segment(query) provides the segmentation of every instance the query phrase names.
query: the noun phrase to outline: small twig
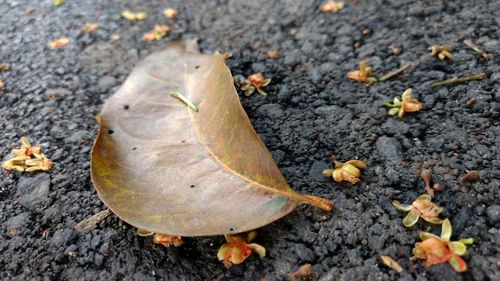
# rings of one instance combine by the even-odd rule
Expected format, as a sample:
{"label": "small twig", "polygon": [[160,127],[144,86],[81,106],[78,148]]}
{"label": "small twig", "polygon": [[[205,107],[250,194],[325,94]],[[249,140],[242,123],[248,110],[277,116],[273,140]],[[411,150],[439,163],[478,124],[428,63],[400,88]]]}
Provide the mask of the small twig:
{"label": "small twig", "polygon": [[413,66],[411,65],[413,64],[406,64],[401,68],[394,71],[392,71],[386,74],[380,78],[379,77],[378,82],[382,82],[386,80],[390,79],[401,74],[407,69]]}
{"label": "small twig", "polygon": [[477,80],[481,80],[487,78],[486,73],[482,72],[483,73],[479,73],[468,76],[456,78],[454,78],[439,82],[436,82],[432,84],[432,87],[436,87],[445,86],[456,84],[465,83],[469,81]]}
{"label": "small twig", "polygon": [[175,91],[170,93],[171,95],[172,96],[180,100],[184,103],[190,108],[194,111],[197,112],[198,112],[198,110],[197,106],[193,104],[191,100],[179,92]]}
{"label": "small twig", "polygon": [[485,59],[488,60],[490,60],[492,56],[491,54],[487,53],[474,43],[473,43],[471,39],[467,39],[463,40],[463,42],[464,44],[471,48]]}

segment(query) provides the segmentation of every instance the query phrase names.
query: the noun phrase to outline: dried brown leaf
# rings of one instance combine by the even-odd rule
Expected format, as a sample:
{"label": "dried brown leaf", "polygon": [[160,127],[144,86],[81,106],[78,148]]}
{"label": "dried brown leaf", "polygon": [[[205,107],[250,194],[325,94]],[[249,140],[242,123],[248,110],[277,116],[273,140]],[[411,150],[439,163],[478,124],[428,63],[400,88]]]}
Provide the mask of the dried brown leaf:
{"label": "dried brown leaf", "polygon": [[[173,42],[164,50],[151,55],[135,69],[118,92],[107,100],[99,116],[100,130],[92,152],[91,171],[93,183],[100,197],[115,214],[135,227],[159,233],[181,236],[195,236],[237,233],[258,228],[284,216],[301,203],[310,203],[326,210],[332,210],[332,201],[295,192],[290,188],[269,152],[254,130],[239,101],[231,74],[224,62],[226,56],[219,54],[211,56],[199,54],[195,41]],[[174,91],[180,92],[198,108],[197,113],[169,94]]]}

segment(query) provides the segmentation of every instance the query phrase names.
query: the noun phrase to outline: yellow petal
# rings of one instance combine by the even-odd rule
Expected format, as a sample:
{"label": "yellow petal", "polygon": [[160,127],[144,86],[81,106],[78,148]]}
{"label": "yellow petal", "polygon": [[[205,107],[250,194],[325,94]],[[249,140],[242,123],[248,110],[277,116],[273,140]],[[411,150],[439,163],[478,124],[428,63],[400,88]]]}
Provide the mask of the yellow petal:
{"label": "yellow petal", "polygon": [[409,212],[413,207],[410,205],[401,204],[401,203],[397,201],[393,201],[392,203],[395,208],[400,211],[404,211]]}
{"label": "yellow petal", "polygon": [[416,224],[418,221],[420,214],[418,211],[413,208],[412,208],[405,218],[403,220],[403,225],[406,227],[410,227]]}
{"label": "yellow petal", "polygon": [[452,227],[451,223],[447,217],[442,223],[442,225],[441,238],[448,241],[450,240],[452,233]]}
{"label": "yellow petal", "polygon": [[467,251],[466,245],[463,243],[458,241],[454,241],[449,243],[449,247],[452,253],[453,253],[460,256],[465,255]]}
{"label": "yellow petal", "polygon": [[365,161],[359,160],[350,160],[346,162],[346,164],[350,164],[358,168],[366,168],[367,165]]}
{"label": "yellow petal", "polygon": [[342,172],[341,168],[338,168],[333,170],[332,176],[335,182],[341,182],[343,180],[342,177]]}
{"label": "yellow petal", "polygon": [[258,244],[254,243],[251,243],[247,245],[249,246],[248,247],[253,250],[252,251],[256,253],[261,257],[265,257],[266,253],[266,249],[262,246]]}

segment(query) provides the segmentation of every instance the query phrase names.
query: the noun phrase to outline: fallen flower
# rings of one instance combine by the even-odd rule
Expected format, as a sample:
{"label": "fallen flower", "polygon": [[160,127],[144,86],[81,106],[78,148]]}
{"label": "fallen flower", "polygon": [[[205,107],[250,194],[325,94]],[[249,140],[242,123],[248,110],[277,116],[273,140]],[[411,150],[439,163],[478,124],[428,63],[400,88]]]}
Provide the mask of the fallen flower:
{"label": "fallen flower", "polygon": [[419,236],[423,242],[417,242],[413,251],[413,253],[417,258],[426,260],[425,266],[430,266],[447,262],[458,272],[463,272],[467,270],[467,265],[461,257],[467,253],[467,245],[473,244],[473,238],[467,238],[457,241],[450,241],[452,233],[452,227],[449,219],[444,219],[442,226],[442,231],[440,237],[428,232],[420,232]]}
{"label": "fallen flower", "polygon": [[400,211],[409,212],[403,220],[403,225],[406,227],[410,227],[416,224],[420,217],[428,222],[435,224],[441,224],[442,220],[437,217],[442,212],[443,208],[436,205],[435,203],[431,202],[431,197],[426,194],[420,196],[410,205],[404,205],[397,201],[393,201],[392,203],[395,208]]}
{"label": "fallen flower", "polygon": [[449,46],[445,45],[435,45],[428,48],[431,50],[431,54],[432,56],[436,56],[442,61],[446,59],[452,59],[452,55]]}
{"label": "fallen flower", "polygon": [[53,165],[51,161],[43,153],[43,148],[36,146],[31,146],[30,142],[26,137],[22,137],[20,141],[21,143],[21,147],[16,149],[11,150],[14,157],[2,163],[2,167],[7,170],[13,170],[21,172],[49,171]]}
{"label": "fallen flower", "polygon": [[54,5],[59,6],[63,4],[64,4],[65,0],[53,0]]}
{"label": "fallen flower", "polygon": [[301,279],[309,277],[313,274],[313,269],[311,264],[307,263],[303,265],[296,271],[288,274],[288,275],[292,281],[294,280]]}
{"label": "fallen flower", "polygon": [[124,10],[123,12],[122,10],[121,16],[128,20],[133,21],[137,21],[144,20],[147,16],[146,12],[132,12],[128,10]]}
{"label": "fallen flower", "polygon": [[163,13],[165,16],[166,17],[171,20],[175,19],[177,15],[177,10],[172,8],[168,8],[164,9]]}
{"label": "fallen flower", "polygon": [[258,244],[254,243],[249,243],[257,236],[256,231],[252,231],[248,233],[246,238],[241,235],[226,235],[227,243],[223,244],[219,249],[217,255],[218,259],[223,262],[226,267],[228,268],[234,264],[240,264],[250,256],[252,252],[256,252],[260,257],[264,257],[266,255],[266,251],[264,247]]}
{"label": "fallen flower", "polygon": [[480,176],[479,172],[475,170],[467,170],[465,175],[460,178],[461,181],[473,181],[479,178]]}
{"label": "fallen flower", "polygon": [[169,33],[170,29],[169,27],[163,24],[158,24],[160,25],[155,25],[154,29],[151,31],[145,34],[144,33],[143,40],[146,41],[155,41],[159,40],[165,36]]}
{"label": "fallen flower", "polygon": [[350,160],[344,163],[340,162],[334,160],[335,165],[334,169],[327,169],[323,170],[323,175],[327,177],[332,177],[336,183],[337,182],[347,181],[353,184],[360,182],[359,178],[361,174],[359,169],[364,168],[367,166],[366,162],[359,160]]}
{"label": "fallen flower", "polygon": [[328,12],[335,13],[336,13],[345,7],[343,2],[337,2],[333,0],[327,0],[327,2],[323,3],[320,7],[320,11],[324,13],[330,13]]}
{"label": "fallen flower", "polygon": [[4,87],[4,83],[1,79],[0,81],[0,93],[3,89]]}
{"label": "fallen flower", "polygon": [[180,236],[170,235],[155,233],[153,237],[153,239],[154,243],[163,245],[163,246],[167,247],[172,245],[176,247],[178,247],[182,245],[183,243],[182,239]]}
{"label": "fallen flower", "polygon": [[410,88],[404,91],[402,95],[401,100],[397,97],[393,98],[393,103],[385,102],[384,105],[392,108],[388,112],[389,115],[393,115],[398,114],[398,118],[402,118],[406,112],[416,112],[421,110],[423,106],[419,101],[412,97],[412,89]]}
{"label": "fallen flower", "polygon": [[387,266],[391,268],[396,271],[396,272],[401,273],[403,270],[401,266],[395,260],[388,256],[382,256],[380,257],[383,263]]}
{"label": "fallen flower", "polygon": [[80,33],[84,34],[85,33],[89,33],[94,31],[100,28],[100,24],[96,23],[87,23],[80,29]]}
{"label": "fallen flower", "polygon": [[360,82],[368,84],[372,84],[378,81],[378,80],[373,74],[372,68],[368,66],[366,61],[361,61],[359,64],[359,70],[352,71],[347,73],[347,78]]}
{"label": "fallen flower", "polygon": [[61,38],[50,42],[48,45],[49,48],[54,49],[60,48],[65,46],[69,44],[70,43],[70,39],[66,38]]}
{"label": "fallen flower", "polygon": [[263,96],[265,96],[268,94],[262,89],[271,83],[271,79],[266,79],[262,73],[256,73],[251,75],[246,79],[242,81],[235,81],[239,86],[242,91],[243,89],[245,96],[251,96],[257,89],[257,92]]}

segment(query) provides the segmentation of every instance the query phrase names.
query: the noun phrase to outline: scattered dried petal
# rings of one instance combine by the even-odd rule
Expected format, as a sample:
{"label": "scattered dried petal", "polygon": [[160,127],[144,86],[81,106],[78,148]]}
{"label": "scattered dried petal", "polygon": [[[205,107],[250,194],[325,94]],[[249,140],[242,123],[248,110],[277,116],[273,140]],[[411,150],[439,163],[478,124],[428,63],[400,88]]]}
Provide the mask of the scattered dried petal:
{"label": "scattered dried petal", "polygon": [[10,68],[9,64],[0,64],[0,72],[8,71]]}
{"label": "scattered dried petal", "polygon": [[80,222],[80,223],[76,224],[74,228],[78,231],[84,231],[88,230],[93,229],[110,214],[110,209],[106,209],[93,215],[87,218]]}
{"label": "scattered dried petal", "polygon": [[54,49],[60,48],[65,46],[69,44],[70,43],[70,39],[66,38],[61,38],[50,42],[48,45],[49,48]]}
{"label": "scattered dried petal", "polygon": [[168,8],[164,9],[163,13],[165,16],[166,17],[171,20],[175,19],[177,15],[177,10],[172,8]]}
{"label": "scattered dried petal", "polygon": [[100,28],[101,27],[99,23],[87,23],[80,29],[80,33],[89,33],[94,31]]}
{"label": "scattered dried petal", "polygon": [[154,29],[151,31],[145,34],[144,33],[143,40],[148,41],[156,41],[161,39],[169,33],[170,29],[169,27],[163,24],[158,24],[160,25],[155,25]]}
{"label": "scattered dried petal", "polygon": [[276,50],[269,50],[266,54],[268,58],[278,58],[280,56],[280,52]]}
{"label": "scattered dried petal", "polygon": [[3,89],[4,87],[4,83],[1,79],[0,81],[0,93]]}
{"label": "scattered dried petal", "polygon": [[475,170],[468,170],[465,175],[460,178],[461,181],[472,181],[477,180],[480,176],[479,172]]}
{"label": "scattered dried petal", "polygon": [[116,41],[120,40],[121,38],[122,37],[118,34],[112,34],[111,36],[111,40]]}
{"label": "scattered dried petal", "polygon": [[396,272],[400,273],[404,270],[402,268],[395,260],[388,256],[381,256],[381,259],[384,264],[389,267],[396,271]]}
{"label": "scattered dried petal", "polygon": [[306,278],[312,275],[313,273],[313,269],[311,264],[307,263],[303,265],[296,271],[288,274],[291,280],[295,280],[303,278]]}
{"label": "scattered dried petal", "polygon": [[320,11],[324,13],[336,13],[342,9],[344,8],[344,2],[337,2],[333,0],[327,0],[327,2],[323,3],[320,7]]}
{"label": "scattered dried petal", "polygon": [[122,10],[121,16],[128,20],[133,21],[137,21],[144,20],[147,16],[146,12],[132,12],[128,10],[124,10],[123,12]]}
{"label": "scattered dried petal", "polygon": [[366,36],[368,36],[372,34],[373,32],[373,31],[370,27],[366,27],[362,30],[362,34]]}
{"label": "scattered dried petal", "polygon": [[397,56],[399,56],[402,52],[402,48],[399,47],[394,45],[390,45],[389,48],[392,54],[392,55]]}

